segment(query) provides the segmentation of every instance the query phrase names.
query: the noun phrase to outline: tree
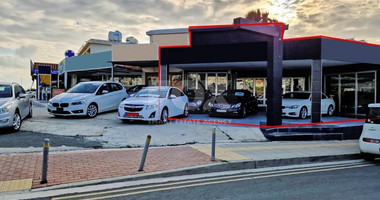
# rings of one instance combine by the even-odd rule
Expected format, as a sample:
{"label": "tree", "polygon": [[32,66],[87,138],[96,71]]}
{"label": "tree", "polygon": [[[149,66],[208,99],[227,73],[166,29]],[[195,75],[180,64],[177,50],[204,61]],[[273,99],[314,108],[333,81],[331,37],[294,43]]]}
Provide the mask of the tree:
{"label": "tree", "polygon": [[[269,12],[265,11],[266,12],[263,12],[259,9],[255,10],[253,10],[247,13],[245,18],[251,20],[252,20],[259,23],[278,23],[279,21],[274,18],[269,18]],[[287,30],[289,26],[289,25],[284,23],[284,29]]]}

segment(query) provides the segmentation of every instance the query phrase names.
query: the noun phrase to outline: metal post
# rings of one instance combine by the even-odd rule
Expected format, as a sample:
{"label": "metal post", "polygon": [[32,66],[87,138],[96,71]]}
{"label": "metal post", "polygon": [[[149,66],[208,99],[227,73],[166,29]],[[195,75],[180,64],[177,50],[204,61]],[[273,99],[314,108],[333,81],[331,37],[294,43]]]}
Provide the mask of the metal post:
{"label": "metal post", "polygon": [[50,146],[49,141],[49,139],[44,139],[43,148],[43,157],[42,174],[42,179],[40,183],[43,184],[47,183],[47,176],[48,162],[49,146]]}
{"label": "metal post", "polygon": [[143,171],[144,166],[146,157],[148,150],[151,139],[151,137],[149,134],[146,139],[146,141],[143,154],[142,157],[139,169],[138,171]]}
{"label": "metal post", "polygon": [[212,146],[211,157],[211,161],[215,161],[215,149],[216,135],[216,128],[214,128],[212,132]]}

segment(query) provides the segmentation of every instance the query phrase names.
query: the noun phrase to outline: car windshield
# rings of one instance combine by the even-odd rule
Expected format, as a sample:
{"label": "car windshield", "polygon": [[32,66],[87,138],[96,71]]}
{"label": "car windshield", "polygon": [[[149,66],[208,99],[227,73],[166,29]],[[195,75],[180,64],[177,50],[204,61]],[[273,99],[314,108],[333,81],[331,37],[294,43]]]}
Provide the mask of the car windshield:
{"label": "car windshield", "polygon": [[285,94],[284,94],[283,98],[290,99],[309,99],[310,95],[310,93],[287,93]]}
{"label": "car windshield", "polygon": [[12,92],[11,85],[0,85],[0,98],[7,98],[12,97]]}
{"label": "car windshield", "polygon": [[72,88],[67,91],[67,93],[94,93],[100,85],[100,83],[80,83],[76,85]]}
{"label": "car windshield", "polygon": [[165,98],[166,96],[166,94],[168,90],[166,89],[160,89],[160,95],[158,95],[159,93],[159,89],[157,88],[150,88],[146,89],[143,89],[138,92],[134,97],[139,98],[150,97],[159,98],[157,97],[161,98]]}
{"label": "car windshield", "polygon": [[380,108],[377,108],[373,107],[371,108],[370,108],[368,116],[368,120],[369,119],[371,120],[369,121],[377,124],[380,124]]}

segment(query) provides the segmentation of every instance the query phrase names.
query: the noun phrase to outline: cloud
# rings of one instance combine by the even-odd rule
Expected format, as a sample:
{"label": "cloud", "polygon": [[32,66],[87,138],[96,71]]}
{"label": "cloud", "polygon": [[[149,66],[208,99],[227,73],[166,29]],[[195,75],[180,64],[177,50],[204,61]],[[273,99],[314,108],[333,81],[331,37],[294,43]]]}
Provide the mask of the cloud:
{"label": "cloud", "polygon": [[38,49],[38,47],[34,45],[24,45],[19,48],[15,50],[15,54],[22,57],[26,58],[30,58],[36,54]]}
{"label": "cloud", "polygon": [[[270,16],[279,19],[286,19],[290,26],[285,36],[290,37],[316,35],[325,35],[346,38],[354,37],[358,39],[365,39],[370,42],[380,42],[380,1],[376,0],[236,0],[137,0],[130,1],[120,0],[107,1],[101,0],[85,0],[81,1],[71,0],[56,1],[52,0],[26,1],[19,0],[3,1],[0,5],[0,49],[0,66],[2,71],[9,71],[11,75],[16,68],[18,74],[24,69],[27,78],[29,67],[29,57],[34,61],[59,63],[62,59],[64,51],[68,49],[78,50],[84,42],[92,38],[97,39],[107,39],[108,31],[121,30],[124,41],[127,36],[135,36],[141,43],[150,41],[145,33],[152,29],[175,28],[183,28],[192,25],[217,24],[228,24],[232,23],[233,18],[245,16],[248,11],[259,8],[270,11]],[[11,77],[1,72],[0,79]]]}

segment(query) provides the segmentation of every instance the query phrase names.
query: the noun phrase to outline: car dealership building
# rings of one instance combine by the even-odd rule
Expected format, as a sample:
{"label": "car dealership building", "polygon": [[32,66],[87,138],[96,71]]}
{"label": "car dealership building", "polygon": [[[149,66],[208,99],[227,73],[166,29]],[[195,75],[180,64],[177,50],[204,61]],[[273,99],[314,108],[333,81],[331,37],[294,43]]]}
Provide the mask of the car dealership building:
{"label": "car dealership building", "polygon": [[380,85],[377,76],[380,69],[380,46],[363,42],[322,36],[283,39],[283,31],[282,24],[254,24],[248,19],[236,18],[233,25],[191,27],[187,29],[172,29],[147,31],[151,39],[150,44],[126,45],[112,45],[112,62],[114,66],[120,65],[137,66],[147,72],[144,79],[145,84],[152,85],[152,80],[161,79],[161,85],[173,85],[183,88],[198,88],[200,82],[216,96],[226,89],[248,89],[258,98],[260,106],[267,108],[267,123],[271,125],[281,125],[281,94],[292,91],[312,91],[312,122],[321,122],[320,112],[321,92],[334,99],[336,104],[336,114],[354,116],[364,116],[368,104],[376,102],[380,99],[380,95],[377,91]]}
{"label": "car dealership building", "polygon": [[312,122],[321,122],[321,92],[334,99],[336,105],[335,114],[356,117],[361,117],[365,116],[368,104],[380,101],[380,93],[376,91],[380,86],[380,82],[377,77],[380,71],[380,45],[323,36],[316,36],[297,38],[283,38],[283,24],[279,23],[269,24],[257,23],[241,18],[235,18],[233,24],[213,26],[198,26],[186,28],[153,30],[147,32],[151,42],[144,44],[121,42],[121,35],[119,40],[102,40],[92,39],[87,41],[80,49],[76,56],[63,59],[58,65],[57,88],[63,88],[67,89],[79,82],[91,80],[115,80],[123,83],[126,88],[138,84],[142,84],[151,86],[160,84],[174,86],[184,90],[188,88],[197,89],[203,87],[215,95],[221,94],[225,89],[248,89],[257,97],[260,106],[267,109],[267,125],[282,125],[282,94],[293,91],[312,91]]}

